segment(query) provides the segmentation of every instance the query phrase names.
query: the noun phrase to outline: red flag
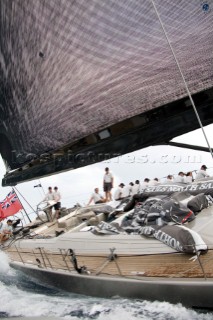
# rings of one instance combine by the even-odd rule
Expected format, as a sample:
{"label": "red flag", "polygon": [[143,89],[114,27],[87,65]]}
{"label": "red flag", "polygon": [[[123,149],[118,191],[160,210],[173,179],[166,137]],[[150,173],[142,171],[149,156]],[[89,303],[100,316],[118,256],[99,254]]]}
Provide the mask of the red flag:
{"label": "red flag", "polygon": [[0,201],[0,218],[3,219],[9,216],[16,214],[19,210],[23,209],[23,207],[19,200],[17,195],[16,194],[14,190],[12,190],[3,201]]}

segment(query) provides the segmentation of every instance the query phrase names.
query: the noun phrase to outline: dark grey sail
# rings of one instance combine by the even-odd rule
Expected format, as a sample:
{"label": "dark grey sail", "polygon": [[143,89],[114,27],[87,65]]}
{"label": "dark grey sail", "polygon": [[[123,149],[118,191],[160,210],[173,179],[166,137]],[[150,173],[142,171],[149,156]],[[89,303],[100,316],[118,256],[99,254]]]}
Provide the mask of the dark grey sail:
{"label": "dark grey sail", "polygon": [[[151,145],[166,143],[174,137],[199,127],[198,123],[179,72],[151,1],[119,0],[35,0],[0,0],[0,151],[7,168],[7,173],[3,180],[3,185],[14,185],[19,182],[82,166]],[[213,98],[213,15],[210,4],[197,1],[173,1],[159,0],[155,3],[182,70],[190,91],[192,94],[203,125],[212,124],[213,116],[212,102]]]}

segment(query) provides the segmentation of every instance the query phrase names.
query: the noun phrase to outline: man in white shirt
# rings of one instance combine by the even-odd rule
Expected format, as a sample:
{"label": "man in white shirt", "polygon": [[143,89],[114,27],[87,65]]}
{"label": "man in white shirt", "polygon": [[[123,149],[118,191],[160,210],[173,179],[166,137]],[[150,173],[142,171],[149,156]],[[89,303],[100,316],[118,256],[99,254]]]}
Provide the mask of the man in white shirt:
{"label": "man in white shirt", "polygon": [[114,179],[112,175],[109,171],[109,169],[107,166],[105,169],[105,174],[103,180],[103,190],[104,188],[106,202],[108,201],[112,201],[111,189],[113,188],[113,183]]}
{"label": "man in white shirt", "polygon": [[131,181],[128,186],[125,187],[123,193],[123,197],[133,196],[132,195],[132,189],[134,185],[133,181],[132,183]]}
{"label": "man in white shirt", "polygon": [[149,181],[149,186],[155,186],[159,184],[160,184],[159,179],[158,178],[154,178],[154,179]]}
{"label": "man in white shirt", "polygon": [[207,168],[206,165],[202,165],[196,176],[195,180],[199,180],[204,178],[209,177],[209,176],[206,171]]}
{"label": "man in white shirt", "polygon": [[138,194],[140,191],[140,181],[138,180],[136,180],[134,185],[132,187],[132,195]]}
{"label": "man in white shirt", "polygon": [[42,201],[42,202],[45,201],[54,200],[54,195],[52,189],[52,187],[48,187],[48,193],[47,193]]}
{"label": "man in white shirt", "polygon": [[146,188],[149,186],[150,179],[149,178],[145,178],[141,185],[141,190],[145,189]]}
{"label": "man in white shirt", "polygon": [[177,177],[175,178],[175,182],[180,183],[185,183],[185,174],[183,172],[179,172]]}
{"label": "man in white shirt", "polygon": [[165,183],[170,183],[174,182],[174,178],[173,175],[171,175],[169,174],[164,182]]}
{"label": "man in white shirt", "polygon": [[87,205],[91,205],[90,204],[93,200],[95,204],[105,203],[106,201],[107,200],[103,198],[99,193],[99,189],[97,188],[95,188],[94,191],[94,193],[92,193],[91,197]]}
{"label": "man in white shirt", "polygon": [[2,243],[2,242],[7,240],[12,234],[13,229],[12,226],[12,220],[8,219],[10,220],[7,220],[7,225],[3,226],[5,225],[3,225],[0,231],[0,243]]}
{"label": "man in white shirt", "polygon": [[120,183],[116,191],[115,190],[114,199],[116,200],[120,200],[124,198],[125,198],[124,191],[124,185],[125,187],[124,183]]}
{"label": "man in white shirt", "polygon": [[53,206],[55,210],[55,218],[58,219],[60,215],[61,201],[61,195],[59,191],[58,192],[58,187],[54,187],[53,200],[56,201],[56,205],[55,203],[54,206]]}
{"label": "man in white shirt", "polygon": [[[45,201],[51,201],[53,200],[54,202],[54,194],[52,190],[52,187],[48,187],[48,192],[45,196],[44,198],[40,203],[44,202]],[[52,206],[48,208],[48,211],[51,219],[52,221],[52,210],[53,204]]]}
{"label": "man in white shirt", "polygon": [[185,178],[185,183],[192,183],[193,181],[193,175],[191,171],[189,172],[187,172]]}

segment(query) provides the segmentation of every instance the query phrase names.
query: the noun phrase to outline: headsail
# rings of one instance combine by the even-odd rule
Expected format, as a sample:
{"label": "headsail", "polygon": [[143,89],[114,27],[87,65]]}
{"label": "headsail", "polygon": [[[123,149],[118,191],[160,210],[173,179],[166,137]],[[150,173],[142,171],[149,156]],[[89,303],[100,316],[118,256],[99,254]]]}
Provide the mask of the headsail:
{"label": "headsail", "polygon": [[[0,136],[1,140],[0,149],[3,158],[9,170],[16,170],[6,174],[3,180],[3,185],[14,185],[18,182],[85,165],[151,145],[166,143],[174,137],[197,128],[198,124],[178,70],[150,1],[112,0],[102,2],[95,0],[89,3],[83,0],[76,1],[36,0],[0,1]],[[182,2],[161,0],[155,2],[183,70],[190,91],[193,95],[203,126],[212,123],[213,117],[212,105],[213,95],[212,59],[213,43],[213,15],[198,2]]]}

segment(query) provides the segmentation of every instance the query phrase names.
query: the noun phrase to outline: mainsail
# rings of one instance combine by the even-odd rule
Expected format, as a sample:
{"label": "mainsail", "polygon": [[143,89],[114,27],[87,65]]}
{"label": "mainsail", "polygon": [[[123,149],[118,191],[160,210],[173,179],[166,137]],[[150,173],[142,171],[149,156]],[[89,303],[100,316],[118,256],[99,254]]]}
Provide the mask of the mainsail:
{"label": "mainsail", "polygon": [[[179,72],[154,9],[151,1],[121,0],[77,0],[1,0],[0,8],[0,151],[7,167],[7,173],[3,180],[3,185],[14,185],[19,182],[65,170],[82,166],[151,145],[166,143],[174,137],[195,129],[199,126]],[[213,99],[213,55],[213,15],[209,4],[196,1],[155,0],[155,3],[184,74],[187,84],[196,104],[203,126],[213,122],[213,109],[209,107]]]}

